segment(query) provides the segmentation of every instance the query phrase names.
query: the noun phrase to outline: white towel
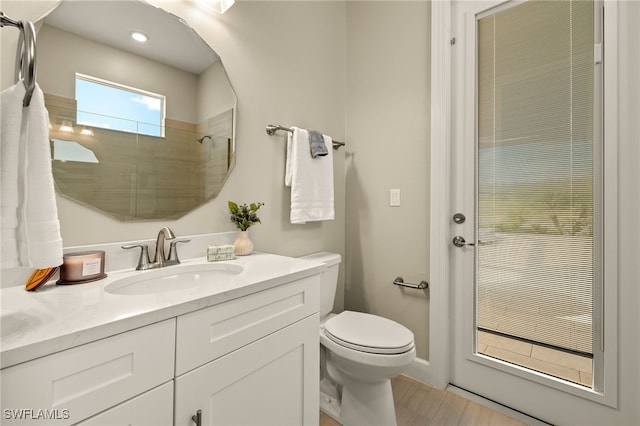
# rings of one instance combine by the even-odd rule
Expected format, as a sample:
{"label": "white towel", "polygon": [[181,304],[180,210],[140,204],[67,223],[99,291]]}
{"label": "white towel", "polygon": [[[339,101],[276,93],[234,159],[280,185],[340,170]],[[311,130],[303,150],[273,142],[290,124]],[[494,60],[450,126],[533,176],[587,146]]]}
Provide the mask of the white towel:
{"label": "white towel", "polygon": [[[314,158],[310,155],[308,131],[294,126],[288,136],[285,178],[285,185],[291,187],[291,204],[290,221],[294,224],[301,224],[312,221],[333,220],[335,216],[334,207],[333,162],[332,149],[328,149],[328,155]],[[332,147],[332,141],[330,137],[324,135],[326,147]]]}
{"label": "white towel", "polygon": [[0,159],[1,167],[0,174],[1,180],[0,205],[1,237],[2,241],[1,264],[2,268],[6,268],[18,266],[18,256],[16,235],[18,222],[18,163],[20,152],[20,134],[22,118],[22,103],[25,93],[24,85],[20,82],[0,93],[0,113],[1,117],[0,136]]}
{"label": "white towel", "polygon": [[0,199],[2,230],[2,268],[17,267],[45,268],[62,264],[62,246],[51,166],[51,159],[49,139],[49,119],[41,89],[36,84],[29,107],[22,108],[22,104],[25,92],[23,81],[19,82],[1,93],[1,152],[2,178]]}

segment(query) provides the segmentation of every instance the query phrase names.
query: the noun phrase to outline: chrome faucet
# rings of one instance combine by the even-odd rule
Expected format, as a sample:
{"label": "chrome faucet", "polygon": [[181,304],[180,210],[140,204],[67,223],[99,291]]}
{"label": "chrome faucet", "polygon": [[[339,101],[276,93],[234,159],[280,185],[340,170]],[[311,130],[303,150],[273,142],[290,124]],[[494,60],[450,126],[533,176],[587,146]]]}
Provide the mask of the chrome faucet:
{"label": "chrome faucet", "polygon": [[[148,245],[140,243],[122,246],[123,249],[141,248],[140,256],[136,270],[143,270],[166,267],[164,266],[176,265],[180,263],[177,251],[177,244],[189,242],[191,240],[175,240],[175,236],[169,227],[163,227],[158,233],[156,242],[155,255],[153,261],[150,261],[148,251]],[[169,254],[165,256],[165,241],[171,240]]]}
{"label": "chrome faucet", "polygon": [[165,240],[171,240],[175,239],[174,233],[168,227],[164,227],[160,229],[157,237],[155,255],[154,259],[152,263],[156,265],[155,267],[157,268],[165,266],[165,262],[167,259],[165,256]]}

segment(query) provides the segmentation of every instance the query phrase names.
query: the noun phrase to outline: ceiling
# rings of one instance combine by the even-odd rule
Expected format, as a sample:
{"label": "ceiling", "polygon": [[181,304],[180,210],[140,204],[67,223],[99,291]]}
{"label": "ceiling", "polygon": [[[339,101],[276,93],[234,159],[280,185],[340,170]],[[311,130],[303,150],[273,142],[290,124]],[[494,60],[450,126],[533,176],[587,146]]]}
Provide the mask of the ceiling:
{"label": "ceiling", "polygon": [[[194,74],[199,74],[220,58],[195,32],[185,21],[161,9],[140,1],[84,0],[82,1],[64,1],[51,13],[45,19],[45,24],[121,49]],[[129,35],[132,30],[142,32],[150,38],[145,44],[133,41]]]}

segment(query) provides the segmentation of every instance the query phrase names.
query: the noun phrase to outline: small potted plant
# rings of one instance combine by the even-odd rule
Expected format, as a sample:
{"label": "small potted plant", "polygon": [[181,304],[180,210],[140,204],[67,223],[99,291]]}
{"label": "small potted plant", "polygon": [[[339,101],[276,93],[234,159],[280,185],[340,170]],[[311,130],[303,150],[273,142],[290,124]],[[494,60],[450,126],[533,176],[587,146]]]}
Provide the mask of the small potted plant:
{"label": "small potted plant", "polygon": [[228,205],[230,213],[230,220],[240,231],[240,232],[235,242],[235,254],[239,256],[248,255],[252,253],[253,249],[253,244],[248,235],[248,229],[256,223],[262,223],[257,215],[257,212],[264,203],[259,202],[255,203],[238,205],[237,203],[228,200]]}

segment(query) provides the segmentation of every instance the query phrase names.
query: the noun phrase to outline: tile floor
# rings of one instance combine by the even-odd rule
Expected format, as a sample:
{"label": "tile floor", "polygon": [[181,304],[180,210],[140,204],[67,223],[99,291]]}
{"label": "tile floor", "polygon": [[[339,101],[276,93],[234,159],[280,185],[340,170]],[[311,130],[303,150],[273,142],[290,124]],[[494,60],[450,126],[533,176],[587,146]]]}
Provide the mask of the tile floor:
{"label": "tile floor", "polygon": [[553,349],[490,333],[479,331],[478,336],[478,352],[483,354],[522,366],[589,387],[592,385],[592,359]]}

